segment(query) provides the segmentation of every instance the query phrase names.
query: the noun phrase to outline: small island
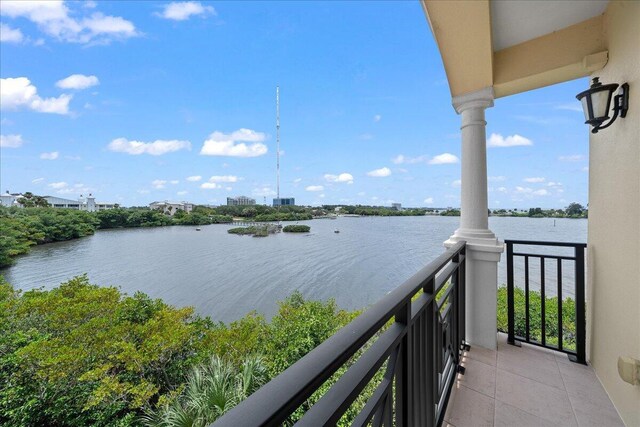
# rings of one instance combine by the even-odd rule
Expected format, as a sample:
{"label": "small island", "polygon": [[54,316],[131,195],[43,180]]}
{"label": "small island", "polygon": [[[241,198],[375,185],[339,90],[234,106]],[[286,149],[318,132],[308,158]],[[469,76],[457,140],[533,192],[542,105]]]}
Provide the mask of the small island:
{"label": "small island", "polygon": [[263,226],[252,226],[232,228],[226,231],[231,234],[246,235],[251,235],[254,237],[266,237],[270,234],[278,232],[279,230],[277,226],[272,224],[267,224]]}
{"label": "small island", "polygon": [[283,228],[283,232],[300,233],[305,233],[310,231],[310,226],[304,225],[288,225]]}

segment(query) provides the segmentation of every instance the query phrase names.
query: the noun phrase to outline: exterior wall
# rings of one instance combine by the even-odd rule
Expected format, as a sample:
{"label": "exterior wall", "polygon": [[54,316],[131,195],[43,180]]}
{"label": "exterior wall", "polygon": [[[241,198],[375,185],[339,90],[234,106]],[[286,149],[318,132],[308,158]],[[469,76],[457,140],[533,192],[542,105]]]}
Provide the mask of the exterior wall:
{"label": "exterior wall", "polygon": [[17,204],[16,202],[17,196],[5,194],[1,195],[0,196],[0,205],[7,207],[15,206]]}
{"label": "exterior wall", "polygon": [[256,204],[256,200],[252,198],[244,196],[240,196],[236,197],[228,197],[227,200],[227,206],[249,206],[254,205]]}
{"label": "exterior wall", "polygon": [[295,198],[274,198],[273,201],[273,207],[284,206],[294,206],[295,204]]}
{"label": "exterior wall", "polygon": [[611,1],[605,15],[605,29],[610,59],[603,69],[595,73],[603,83],[630,83],[629,109],[625,119],[618,118],[611,127],[590,136],[589,203],[589,226],[588,230],[590,289],[588,321],[590,325],[590,359],[596,373],[627,426],[640,426],[640,386],[633,386],[622,381],[617,372],[617,358],[626,355],[640,360],[640,113],[640,2]]}

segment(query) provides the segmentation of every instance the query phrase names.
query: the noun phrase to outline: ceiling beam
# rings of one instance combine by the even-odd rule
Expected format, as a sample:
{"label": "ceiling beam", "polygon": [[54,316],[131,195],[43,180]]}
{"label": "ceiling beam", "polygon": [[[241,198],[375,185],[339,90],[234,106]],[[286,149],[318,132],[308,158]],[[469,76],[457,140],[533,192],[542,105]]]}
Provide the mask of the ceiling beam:
{"label": "ceiling beam", "polygon": [[443,61],[452,97],[458,96],[492,86],[493,82],[493,58],[489,0],[434,1],[430,0],[421,0],[422,6],[433,33]]}
{"label": "ceiling beam", "polygon": [[587,76],[606,65],[608,59],[604,23],[604,14],[563,29],[496,52],[493,57],[494,72],[493,79],[494,92],[496,97],[501,97]]}

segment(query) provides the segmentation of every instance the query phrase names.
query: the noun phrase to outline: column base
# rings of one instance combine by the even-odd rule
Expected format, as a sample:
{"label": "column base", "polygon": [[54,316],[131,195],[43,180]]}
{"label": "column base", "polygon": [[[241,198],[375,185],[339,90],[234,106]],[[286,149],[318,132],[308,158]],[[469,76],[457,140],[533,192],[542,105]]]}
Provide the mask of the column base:
{"label": "column base", "polygon": [[497,349],[497,266],[504,248],[503,242],[499,241],[490,230],[464,230],[460,229],[443,244],[449,247],[462,240],[467,241],[466,262],[466,339],[470,344],[493,350]]}

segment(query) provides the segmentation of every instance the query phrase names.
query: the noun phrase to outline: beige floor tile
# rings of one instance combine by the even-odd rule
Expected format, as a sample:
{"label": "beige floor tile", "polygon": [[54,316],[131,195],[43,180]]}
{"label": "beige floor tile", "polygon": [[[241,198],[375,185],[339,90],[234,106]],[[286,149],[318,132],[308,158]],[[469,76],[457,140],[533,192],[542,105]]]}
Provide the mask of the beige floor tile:
{"label": "beige floor tile", "polygon": [[562,426],[573,426],[577,425],[567,393],[563,390],[499,369],[498,368],[496,378],[496,399],[508,404],[516,407],[526,412]]}
{"label": "beige floor tile", "polygon": [[471,359],[487,364],[491,366],[496,366],[497,355],[497,351],[483,348],[478,346],[473,346],[469,352],[465,352],[465,356]]}
{"label": "beige floor tile", "polygon": [[556,362],[554,359],[550,359],[542,355],[531,354],[525,350],[521,353],[515,351],[508,352],[499,352],[497,362],[498,369],[504,370],[562,390],[564,390],[565,387]]}
{"label": "beige floor tile", "polygon": [[468,358],[463,364],[465,368],[465,374],[463,375],[458,374],[456,381],[459,384],[493,398],[495,397],[496,368],[492,366]]}
{"label": "beige floor tile", "polygon": [[570,400],[577,420],[580,427],[625,427],[617,412],[607,397],[609,404],[608,406],[604,406],[594,403],[589,400],[580,398],[574,395],[569,395]]}
{"label": "beige floor tile", "polygon": [[558,425],[549,421],[523,411],[515,407],[499,401],[496,401],[495,406],[495,427],[558,427]]}
{"label": "beige floor tile", "polygon": [[537,359],[547,359],[555,361],[555,357],[554,353],[546,351],[546,350],[540,347],[523,344],[522,343],[520,347],[512,345],[506,343],[498,343],[498,354],[504,353],[505,354],[516,354],[522,357],[525,357]]}
{"label": "beige floor tile", "polygon": [[467,388],[461,385],[456,391],[453,401],[450,400],[451,410],[447,421],[457,427],[492,427],[494,416],[494,399],[483,394]]}
{"label": "beige floor tile", "polygon": [[607,394],[591,368],[586,366],[577,364],[569,365],[559,364],[561,375],[570,398],[572,402],[577,401],[581,401],[598,407],[605,411],[611,411],[616,412],[614,407]]}

